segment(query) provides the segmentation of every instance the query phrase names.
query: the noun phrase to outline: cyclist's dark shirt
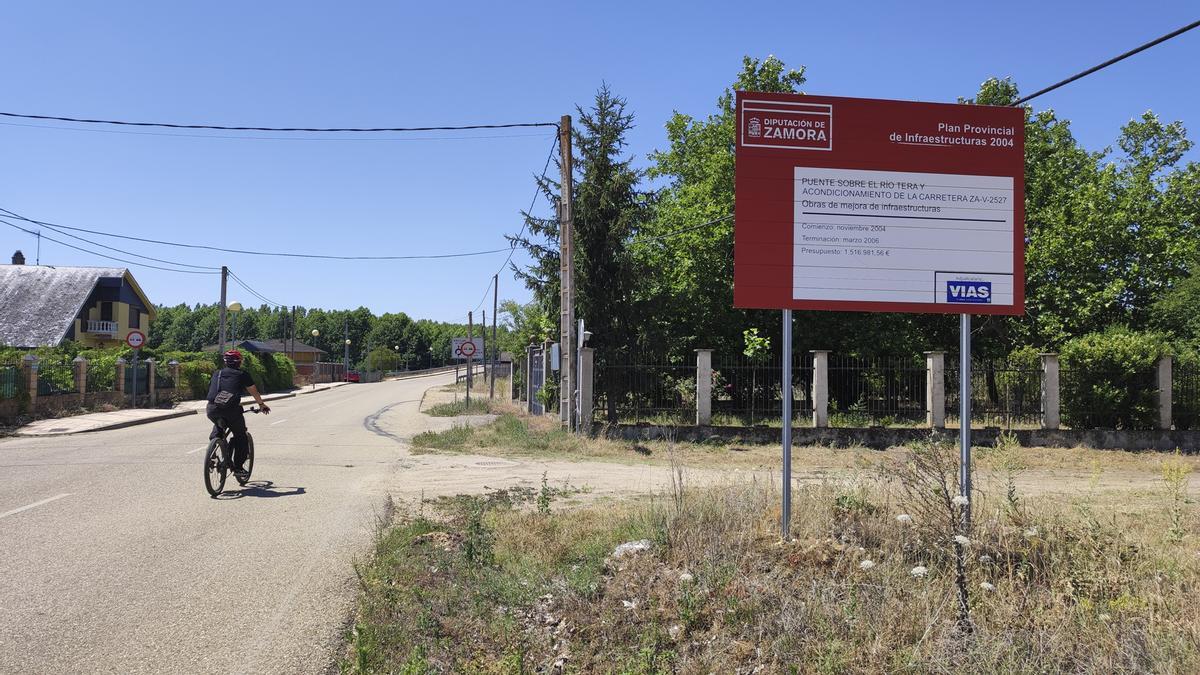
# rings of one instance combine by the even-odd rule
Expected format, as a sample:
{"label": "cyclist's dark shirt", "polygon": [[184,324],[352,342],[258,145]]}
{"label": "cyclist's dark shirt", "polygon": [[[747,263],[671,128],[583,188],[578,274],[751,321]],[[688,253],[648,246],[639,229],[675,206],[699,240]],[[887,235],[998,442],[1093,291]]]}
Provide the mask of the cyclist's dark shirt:
{"label": "cyclist's dark shirt", "polygon": [[253,379],[247,372],[234,368],[226,367],[213,373],[207,398],[208,403],[212,403],[220,391],[230,391],[234,396],[231,407],[239,405],[242,393],[249,387],[256,385]]}

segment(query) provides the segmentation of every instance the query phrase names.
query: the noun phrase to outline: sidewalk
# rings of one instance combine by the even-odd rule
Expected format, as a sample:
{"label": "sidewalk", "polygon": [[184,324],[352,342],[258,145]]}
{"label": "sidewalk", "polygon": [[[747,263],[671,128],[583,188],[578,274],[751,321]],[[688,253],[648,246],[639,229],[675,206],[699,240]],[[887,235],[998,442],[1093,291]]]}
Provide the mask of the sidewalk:
{"label": "sidewalk", "polygon": [[[203,413],[207,401],[185,401],[170,409],[152,408],[125,409],[103,413],[92,413],[63,418],[38,420],[20,428],[15,432],[16,436],[36,437],[68,435],[122,428]],[[342,382],[320,384],[291,391],[266,395],[262,398],[267,402],[325,391],[347,385]],[[252,405],[254,400],[250,400],[244,407]]]}

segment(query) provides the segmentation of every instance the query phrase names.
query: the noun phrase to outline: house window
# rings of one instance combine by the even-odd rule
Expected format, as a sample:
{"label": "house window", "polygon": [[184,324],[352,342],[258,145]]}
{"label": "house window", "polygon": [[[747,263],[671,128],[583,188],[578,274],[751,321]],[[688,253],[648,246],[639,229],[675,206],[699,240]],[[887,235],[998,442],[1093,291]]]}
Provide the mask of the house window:
{"label": "house window", "polygon": [[113,302],[100,302],[100,321],[113,321]]}
{"label": "house window", "polygon": [[129,327],[135,329],[140,329],[140,310],[136,307],[130,307],[129,323]]}

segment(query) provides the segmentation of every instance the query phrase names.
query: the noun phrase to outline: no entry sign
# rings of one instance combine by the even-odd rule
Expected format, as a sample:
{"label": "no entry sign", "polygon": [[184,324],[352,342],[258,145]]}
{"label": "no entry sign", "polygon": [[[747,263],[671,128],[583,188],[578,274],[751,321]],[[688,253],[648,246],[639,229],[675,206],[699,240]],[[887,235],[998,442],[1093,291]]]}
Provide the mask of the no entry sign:
{"label": "no entry sign", "polygon": [[735,306],[753,308],[996,314],[1021,314],[1024,310],[1024,114],[1023,109],[784,94],[737,93],[735,253]]}

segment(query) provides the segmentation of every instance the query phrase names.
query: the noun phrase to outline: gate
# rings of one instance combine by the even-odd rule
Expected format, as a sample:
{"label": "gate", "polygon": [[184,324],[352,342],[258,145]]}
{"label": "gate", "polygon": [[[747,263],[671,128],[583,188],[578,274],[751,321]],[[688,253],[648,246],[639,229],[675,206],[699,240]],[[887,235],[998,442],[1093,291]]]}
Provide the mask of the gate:
{"label": "gate", "polygon": [[545,413],[544,407],[538,397],[538,393],[543,387],[545,382],[544,361],[544,347],[529,350],[530,358],[529,406],[532,414],[541,415]]}

